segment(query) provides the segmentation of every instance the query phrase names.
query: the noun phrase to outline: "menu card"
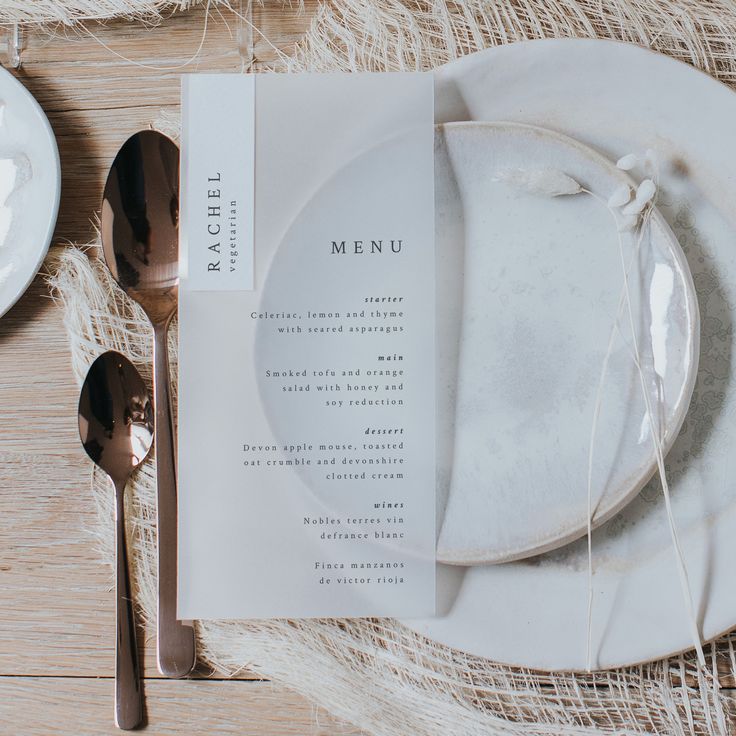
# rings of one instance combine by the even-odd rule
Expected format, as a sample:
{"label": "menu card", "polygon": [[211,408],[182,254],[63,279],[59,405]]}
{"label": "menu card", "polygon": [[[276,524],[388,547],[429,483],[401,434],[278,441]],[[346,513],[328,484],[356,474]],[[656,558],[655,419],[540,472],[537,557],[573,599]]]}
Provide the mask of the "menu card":
{"label": "menu card", "polygon": [[433,79],[429,73],[396,74],[192,75],[183,78],[182,124],[181,277],[179,315],[179,617],[184,619],[349,616],[428,616],[435,611],[435,484]]}

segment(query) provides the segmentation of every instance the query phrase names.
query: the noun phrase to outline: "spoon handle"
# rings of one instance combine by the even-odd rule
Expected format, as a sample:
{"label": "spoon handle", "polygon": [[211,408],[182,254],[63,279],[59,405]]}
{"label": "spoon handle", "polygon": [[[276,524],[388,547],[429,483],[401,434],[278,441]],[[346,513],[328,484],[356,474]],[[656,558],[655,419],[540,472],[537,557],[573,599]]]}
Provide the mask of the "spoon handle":
{"label": "spoon handle", "polygon": [[154,325],[154,393],[155,415],[155,444],[157,475],[158,584],[157,658],[159,671],[167,677],[180,678],[190,673],[195,663],[195,641],[193,628],[177,620],[177,528],[178,512],[174,439],[169,390],[170,382],[167,343],[168,322]]}
{"label": "spoon handle", "polygon": [[115,702],[115,723],[120,729],[131,730],[141,723],[143,716],[143,703],[139,669],[134,615],[130,589],[124,517],[124,495],[125,481],[115,484],[116,508],[116,621],[117,632],[115,680],[116,697]]}

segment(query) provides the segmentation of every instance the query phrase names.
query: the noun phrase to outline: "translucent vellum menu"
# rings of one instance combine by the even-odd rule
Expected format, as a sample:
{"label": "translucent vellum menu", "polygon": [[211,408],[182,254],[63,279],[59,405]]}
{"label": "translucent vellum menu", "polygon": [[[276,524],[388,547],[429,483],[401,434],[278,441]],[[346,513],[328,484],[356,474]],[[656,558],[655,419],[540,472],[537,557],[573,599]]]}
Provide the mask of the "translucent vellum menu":
{"label": "translucent vellum menu", "polygon": [[340,616],[424,616],[433,614],[435,601],[435,315],[433,139],[433,84],[431,74],[191,75],[183,80],[179,418],[179,616],[184,619]]}

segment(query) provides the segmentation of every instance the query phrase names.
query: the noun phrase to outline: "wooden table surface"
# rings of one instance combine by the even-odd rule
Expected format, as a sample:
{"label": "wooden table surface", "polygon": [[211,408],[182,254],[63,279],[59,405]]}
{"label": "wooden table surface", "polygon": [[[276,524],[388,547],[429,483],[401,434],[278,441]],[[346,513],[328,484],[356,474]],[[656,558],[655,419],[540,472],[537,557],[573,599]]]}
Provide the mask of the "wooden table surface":
{"label": "wooden table surface", "polygon": [[[54,305],[40,276],[26,294],[0,321],[0,677],[0,736],[96,735],[117,732],[113,725],[114,616],[111,569],[102,563],[89,529],[94,512],[89,491],[90,465],[79,444],[76,425],[77,390],[72,379],[67,340],[59,309]],[[93,223],[107,170],[117,148],[131,133],[152,123],[163,111],[178,112],[180,69],[145,69],[122,59],[119,54],[146,65],[174,67],[193,56],[202,39],[205,12],[200,8],[171,18],[155,29],[126,21],[90,26],[87,31],[56,30],[56,36],[37,30],[27,33],[19,77],[45,108],[58,139],[62,169],[62,197],[55,242],[85,243],[94,237]],[[202,676],[178,683],[158,677],[152,632],[146,631],[141,653],[145,677],[148,734],[250,734],[254,736],[358,733],[288,690],[245,674],[235,681]],[[277,48],[288,52],[308,24],[317,0],[305,0],[302,13],[274,2],[254,7],[252,50],[255,67],[274,60]],[[240,71],[246,55],[239,51],[236,18],[227,11],[212,11],[201,52],[185,71],[204,70]],[[730,665],[727,651],[722,658],[724,669]],[[734,686],[729,676],[721,684]]]}
{"label": "wooden table surface", "polygon": [[[0,321],[0,681],[0,735],[116,734],[113,722],[114,613],[111,569],[103,564],[88,530],[93,513],[89,488],[91,467],[79,444],[76,423],[77,390],[72,378],[67,340],[59,309],[49,298],[43,279],[38,276],[27,293]],[[153,28],[125,22],[89,26],[89,32],[66,31],[64,38],[37,31],[27,32],[19,77],[44,107],[58,139],[63,180],[60,213],[54,242],[87,243],[94,235],[93,221],[107,170],[117,148],[133,131],[149,125],[164,110],[178,110],[180,70],[145,70],[116,56],[114,51],[148,65],[175,66],[191,57],[202,39],[203,9],[196,9]],[[238,680],[203,678],[178,682],[158,678],[152,634],[149,630],[141,652],[146,678],[147,733],[156,734],[351,734],[356,732],[284,688],[246,676]],[[276,3],[254,9],[254,22],[264,35],[253,34],[255,62],[267,62],[274,59],[273,46],[288,50],[309,23],[311,3],[302,14]],[[239,71],[244,63],[238,48],[237,19],[228,12],[211,11],[202,53],[187,69]]]}

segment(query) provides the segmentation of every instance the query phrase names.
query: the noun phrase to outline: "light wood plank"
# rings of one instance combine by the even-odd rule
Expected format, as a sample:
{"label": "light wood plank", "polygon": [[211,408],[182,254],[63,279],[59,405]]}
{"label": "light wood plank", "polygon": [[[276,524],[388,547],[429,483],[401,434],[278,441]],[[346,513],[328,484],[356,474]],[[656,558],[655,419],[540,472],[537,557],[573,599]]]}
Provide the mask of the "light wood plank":
{"label": "light wood plank", "polygon": [[[294,693],[265,682],[209,681],[175,681],[155,680],[144,683],[148,726],[144,731],[151,736],[186,734],[257,736],[357,736],[360,731],[339,722]],[[113,685],[111,680],[89,679],[0,677],[0,731],[5,734],[21,734],[25,736],[48,736],[52,734],[68,733],[77,736],[96,736],[120,734],[113,724]]]}
{"label": "light wood plank", "polygon": [[[15,453],[32,456],[46,455],[61,456],[80,451],[76,420],[77,391],[74,385],[70,366],[68,344],[60,311],[51,300],[42,278],[37,277],[31,287],[21,299],[0,321],[0,394],[2,398],[2,411],[0,415],[0,454]],[[12,490],[14,472],[20,484],[29,479],[29,468],[22,460],[14,462],[11,457],[5,457],[1,471],[10,473],[3,494]],[[54,477],[64,480],[69,471],[60,469],[57,475],[45,480],[53,485]]]}

